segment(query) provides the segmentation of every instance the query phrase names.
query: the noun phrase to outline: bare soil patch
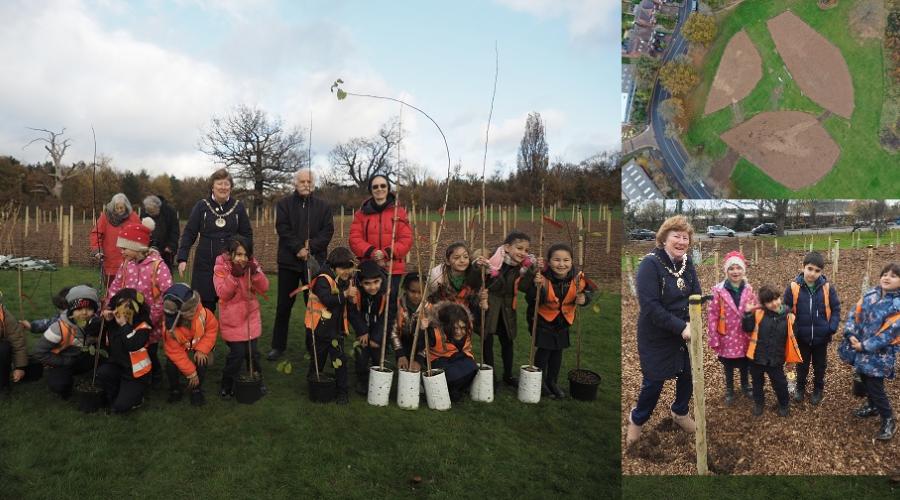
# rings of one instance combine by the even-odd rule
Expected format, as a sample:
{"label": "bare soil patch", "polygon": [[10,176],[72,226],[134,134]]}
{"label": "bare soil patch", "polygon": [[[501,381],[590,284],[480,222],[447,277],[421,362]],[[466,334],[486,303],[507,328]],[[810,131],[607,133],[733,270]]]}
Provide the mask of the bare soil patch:
{"label": "bare soil patch", "polygon": [[791,189],[799,189],[815,183],[827,174],[834,165],[840,154],[840,148],[817,120],[815,116],[797,111],[762,112],[749,120],[721,135],[722,140],[731,148],[760,168],[775,180]]}
{"label": "bare soil patch", "polygon": [[849,14],[849,24],[852,32],[858,39],[882,39],[883,37],[887,18],[887,12],[883,0],[857,0]]}
{"label": "bare soil patch", "polygon": [[[783,475],[897,475],[900,452],[896,437],[890,442],[874,442],[873,437],[880,424],[879,418],[863,419],[852,416],[852,411],[865,401],[852,395],[852,369],[838,360],[835,348],[842,336],[840,329],[829,347],[824,401],[813,407],[807,400],[800,404],[791,404],[789,417],[779,417],[775,409],[775,396],[770,384],[766,381],[766,409],[761,417],[752,416],[753,401],[740,395],[731,407],[724,404],[725,385],[722,366],[704,341],[704,364],[708,443],[708,460],[711,471],[716,474]],[[641,381],[636,339],[636,324],[639,307],[623,278],[622,329],[622,470],[625,475],[646,474],[657,475],[696,474],[696,457],[693,437],[672,424],[668,409],[674,399],[674,381],[667,382],[654,414],[644,427],[642,438],[629,449],[624,444],[628,411],[636,403]],[[757,291],[762,283],[783,287],[796,274],[805,252],[781,250],[776,257],[771,241],[766,240],[758,262],[751,262],[747,272],[751,283]],[[841,248],[839,274],[832,282],[841,297],[843,319],[858,296],[866,264],[866,251]],[[703,246],[704,256],[716,246],[721,254],[737,249],[742,240],[746,256],[753,256],[750,239],[731,238]],[[698,265],[698,274],[705,294],[715,281],[713,263]],[[871,268],[880,269],[884,263],[897,260],[897,255],[884,247],[876,250]],[[885,382],[886,392],[896,410],[900,396],[900,384],[894,380]],[[644,255],[653,245],[641,242],[624,246],[631,255]],[[812,369],[807,387],[807,396],[811,390]]]}
{"label": "bare soil patch", "polygon": [[762,60],[753,43],[745,31],[741,30],[732,37],[727,44],[710,90],[705,107],[704,114],[709,114],[724,108],[733,103],[739,101],[750,94],[762,77]]}
{"label": "bare soil patch", "polygon": [[838,48],[789,10],[767,21],[767,25],[778,51],[792,76],[804,94],[818,104],[840,116],[850,118],[854,108],[854,91],[851,76],[846,62]]}
{"label": "bare soil patch", "polygon": [[740,158],[740,154],[732,149],[729,148],[725,156],[714,163],[710,172],[710,178],[716,185],[722,188],[729,186],[730,181],[730,177],[739,158]]}

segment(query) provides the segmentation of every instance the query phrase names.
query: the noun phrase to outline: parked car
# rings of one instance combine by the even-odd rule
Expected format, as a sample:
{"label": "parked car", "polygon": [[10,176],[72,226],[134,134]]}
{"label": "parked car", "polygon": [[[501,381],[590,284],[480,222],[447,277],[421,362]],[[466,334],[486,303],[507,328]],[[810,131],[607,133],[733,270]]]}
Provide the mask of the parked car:
{"label": "parked car", "polygon": [[773,223],[762,223],[750,231],[753,236],[766,235],[777,235],[777,225]]}
{"label": "parked car", "polygon": [[648,229],[635,229],[629,232],[629,238],[632,240],[655,240],[656,236],[655,232]]}
{"label": "parked car", "polygon": [[707,226],[707,236],[711,238],[718,236],[735,237],[735,231],[724,226],[720,225]]}

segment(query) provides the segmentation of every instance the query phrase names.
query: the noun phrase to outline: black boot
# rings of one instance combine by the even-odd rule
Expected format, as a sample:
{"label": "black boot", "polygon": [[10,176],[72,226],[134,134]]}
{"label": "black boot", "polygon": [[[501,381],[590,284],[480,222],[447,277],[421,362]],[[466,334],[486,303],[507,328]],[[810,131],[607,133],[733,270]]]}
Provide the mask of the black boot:
{"label": "black boot", "polygon": [[785,405],[783,406],[779,405],[778,410],[778,415],[782,417],[787,417],[789,414],[789,405]]}
{"label": "black boot", "polygon": [[558,384],[552,381],[549,385],[550,390],[555,398],[556,399],[564,399],[566,395],[562,388],[560,388]]}
{"label": "black boot", "polygon": [[746,398],[751,399],[752,399],[753,395],[752,394],[752,389],[751,385],[748,383],[746,384],[742,384],[741,387],[741,391]]}
{"label": "black boot", "polygon": [[810,403],[813,405],[818,405],[822,400],[824,396],[823,394],[823,390],[821,389],[817,389],[813,391],[813,392],[810,399]]}
{"label": "black boot", "polygon": [[542,382],[542,389],[541,393],[542,397],[551,397],[552,395],[551,391],[549,387],[546,382]]}
{"label": "black boot", "polygon": [[890,440],[892,437],[896,429],[896,420],[892,417],[882,418],[881,426],[874,439],[883,440]]}
{"label": "black boot", "polygon": [[726,406],[730,406],[733,404],[735,396],[733,388],[727,386],[726,391],[725,398],[725,402]]}
{"label": "black boot", "polygon": [[878,409],[868,401],[864,405],[853,412],[856,417],[863,418],[872,417],[878,415]]}
{"label": "black boot", "polygon": [[761,416],[763,413],[764,409],[764,405],[759,403],[755,403],[753,411],[752,414],[755,416]]}

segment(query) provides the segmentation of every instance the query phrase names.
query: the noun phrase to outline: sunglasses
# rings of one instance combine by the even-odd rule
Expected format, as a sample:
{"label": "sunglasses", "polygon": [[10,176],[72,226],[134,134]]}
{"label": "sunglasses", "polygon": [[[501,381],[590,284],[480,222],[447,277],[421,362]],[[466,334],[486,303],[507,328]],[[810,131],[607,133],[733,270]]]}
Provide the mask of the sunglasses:
{"label": "sunglasses", "polygon": [[373,184],[372,187],[372,189],[387,189],[389,185],[385,184]]}

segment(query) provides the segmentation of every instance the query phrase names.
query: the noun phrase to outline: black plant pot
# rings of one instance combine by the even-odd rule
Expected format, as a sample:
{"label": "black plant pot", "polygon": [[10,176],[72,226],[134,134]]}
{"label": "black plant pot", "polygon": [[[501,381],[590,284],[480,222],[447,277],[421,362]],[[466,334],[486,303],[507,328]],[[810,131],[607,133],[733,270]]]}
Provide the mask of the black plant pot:
{"label": "black plant pot", "polygon": [[571,370],[568,375],[570,387],[570,393],[574,399],[581,401],[591,401],[596,400],[598,388],[601,380],[601,376],[593,371],[582,369]]}
{"label": "black plant pot", "polygon": [[261,386],[262,382],[261,377],[255,376],[244,375],[239,377],[234,381],[233,388],[234,399],[239,403],[246,404],[252,404],[259,400],[262,396]]}
{"label": "black plant pot", "polygon": [[105,397],[100,388],[86,384],[80,387],[76,387],[75,392],[77,396],[79,411],[86,413],[94,413],[104,406],[104,401]]}
{"label": "black plant pot", "polygon": [[326,373],[320,373],[317,381],[315,374],[311,375],[308,380],[309,386],[309,397],[312,402],[323,403],[328,403],[335,400],[337,392],[336,382],[333,375]]}

